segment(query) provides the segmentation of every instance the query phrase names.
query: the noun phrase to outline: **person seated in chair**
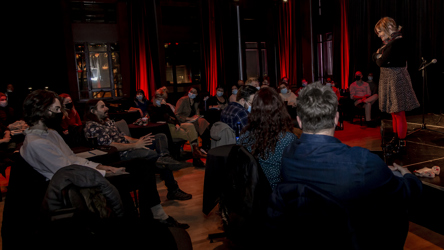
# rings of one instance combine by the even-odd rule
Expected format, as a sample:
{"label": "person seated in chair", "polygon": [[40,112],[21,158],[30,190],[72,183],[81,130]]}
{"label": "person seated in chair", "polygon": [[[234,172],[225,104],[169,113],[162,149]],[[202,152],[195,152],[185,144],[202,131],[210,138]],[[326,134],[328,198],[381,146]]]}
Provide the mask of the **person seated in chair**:
{"label": "person seated in chair", "polygon": [[191,123],[180,123],[173,111],[167,106],[163,95],[156,94],[154,98],[154,107],[151,108],[149,112],[150,118],[152,122],[157,122],[162,121],[167,123],[169,127],[172,138],[178,138],[186,140],[190,143],[193,155],[193,166],[202,166],[205,164],[199,159],[206,156],[200,150],[198,144],[198,134],[193,124]]}
{"label": "person seated in chair", "polygon": [[267,178],[272,189],[281,181],[280,171],[281,165],[281,157],[284,149],[292,142],[298,138],[293,132],[293,126],[291,118],[282,100],[277,92],[271,88],[261,88],[257,93],[253,100],[251,112],[248,118],[248,123],[242,130],[238,144],[246,147],[249,152],[258,159],[261,167]]}
{"label": "person seated in chair", "polygon": [[[299,93],[297,111],[297,120],[303,132],[299,139],[292,142],[284,151],[282,158],[282,165],[281,174],[284,183],[307,183],[333,198],[347,209],[351,224],[358,239],[358,245],[365,249],[376,249],[381,246],[388,249],[402,249],[408,230],[408,203],[419,196],[422,190],[422,182],[406,168],[395,163],[390,167],[377,155],[364,148],[358,147],[351,147],[342,143],[334,137],[335,127],[339,118],[337,110],[338,103],[336,95],[331,88],[317,82],[309,85]],[[391,248],[393,243],[399,248]]]}
{"label": "person seated in chair", "polygon": [[154,135],[149,134],[138,139],[127,136],[116,127],[115,122],[108,118],[108,108],[103,101],[96,99],[90,99],[85,105],[85,138],[97,137],[97,141],[98,145],[107,145],[116,147],[120,154],[121,160],[129,160],[137,158],[143,158],[149,160],[157,159],[155,164],[160,166],[154,169],[160,173],[168,189],[167,198],[171,200],[187,200],[192,198],[192,195],[184,192],[179,188],[177,183],[174,178],[172,171],[164,165],[180,165],[180,162],[176,161],[169,155],[168,146],[168,141],[166,135],[161,133]]}
{"label": "person seated in chair", "polygon": [[231,88],[231,93],[232,93],[229,98],[229,103],[237,101],[236,100],[236,98],[238,90],[240,87],[239,85],[235,84],[233,84]]}
{"label": "person seated in chair", "polygon": [[199,106],[200,102],[198,90],[192,86],[184,97],[182,97],[177,101],[176,106],[175,114],[178,119],[182,123],[188,122],[194,125],[196,130],[201,137],[202,141],[202,148],[206,153],[211,147],[211,141],[209,129],[210,124],[205,118],[201,117],[200,112]]}
{"label": "person seated in chair", "polygon": [[374,102],[378,99],[378,95],[371,95],[370,85],[362,80],[363,76],[361,72],[357,71],[355,74],[355,80],[350,86],[350,97],[354,102],[354,106],[364,106],[365,112],[366,125],[369,127],[376,127],[376,124],[372,121],[371,116],[371,107]]}
{"label": "person seated in chair", "polygon": [[[51,91],[41,90],[35,90],[27,96],[24,102],[24,120],[30,127],[24,131],[26,136],[20,150],[20,154],[27,163],[48,180],[51,180],[54,174],[61,168],[72,165],[78,165],[95,169],[105,177],[118,189],[121,196],[125,212],[134,213],[134,204],[131,198],[130,194],[125,186],[136,184],[139,191],[139,205],[140,215],[142,219],[157,219],[160,223],[170,226],[185,228],[190,227],[186,224],[182,224],[167,215],[160,204],[160,198],[158,193],[154,170],[145,166],[135,165],[134,161],[130,162],[119,162],[109,166],[93,162],[75,155],[69,147],[55,130],[51,129],[52,125],[60,123],[63,116],[63,107],[57,94]],[[129,172],[130,179],[122,178]]]}
{"label": "person seated in chair", "polygon": [[[251,111],[251,104],[255,95],[258,90],[252,86],[247,85],[240,87],[240,88],[237,94],[236,102],[229,103],[227,107],[221,112],[221,122],[225,123],[229,126],[235,131],[240,130],[248,124],[248,116]],[[239,128],[237,127],[239,123]]]}
{"label": "person seated in chair", "polygon": [[131,107],[129,108],[130,112],[132,110],[136,110],[140,112],[141,117],[145,117],[148,113],[148,107],[153,104],[148,100],[143,90],[142,89],[138,89],[136,93],[136,97],[135,97]]}

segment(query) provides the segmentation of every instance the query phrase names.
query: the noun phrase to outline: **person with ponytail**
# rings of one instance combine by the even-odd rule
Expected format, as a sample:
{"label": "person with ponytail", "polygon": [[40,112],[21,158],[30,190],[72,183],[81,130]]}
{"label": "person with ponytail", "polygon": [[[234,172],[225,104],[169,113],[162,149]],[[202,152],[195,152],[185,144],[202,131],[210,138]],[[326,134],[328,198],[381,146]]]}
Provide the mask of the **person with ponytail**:
{"label": "person with ponytail", "polygon": [[392,114],[394,138],[389,143],[395,146],[397,152],[405,152],[406,144],[405,138],[407,134],[407,124],[405,112],[412,110],[420,106],[412,86],[410,76],[407,70],[407,45],[405,41],[402,37],[401,28],[403,27],[397,25],[394,19],[389,17],[384,17],[377,22],[374,29],[375,33],[380,37],[383,42],[383,46],[376,51],[373,55],[373,59],[380,68],[379,93],[379,107],[382,112],[386,112]]}

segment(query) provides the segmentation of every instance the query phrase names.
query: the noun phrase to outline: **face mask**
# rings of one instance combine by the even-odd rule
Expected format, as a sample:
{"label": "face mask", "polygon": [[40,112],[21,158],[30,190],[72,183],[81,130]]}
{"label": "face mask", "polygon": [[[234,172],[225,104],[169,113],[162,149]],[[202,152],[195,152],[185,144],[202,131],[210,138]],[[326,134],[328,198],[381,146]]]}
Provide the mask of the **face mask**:
{"label": "face mask", "polygon": [[156,100],[155,102],[158,107],[162,106],[161,105],[161,100]]}
{"label": "face mask", "polygon": [[279,91],[283,94],[285,94],[289,91],[285,88],[283,89],[282,89]]}
{"label": "face mask", "polygon": [[331,83],[327,82],[329,83],[326,83],[326,86],[331,87],[332,86]]}
{"label": "face mask", "polygon": [[251,106],[249,106],[247,110],[250,114],[251,112]]}
{"label": "face mask", "polygon": [[11,89],[7,89],[7,92],[12,92],[12,90]]}
{"label": "face mask", "polygon": [[72,103],[68,103],[66,104],[65,105],[65,109],[71,110],[73,106],[73,104]]}
{"label": "face mask", "polygon": [[7,105],[7,101],[6,100],[4,101],[0,101],[0,106],[2,107],[6,107]]}
{"label": "face mask", "polygon": [[142,95],[138,95],[135,97],[139,100],[142,100],[143,98],[143,96]]}
{"label": "face mask", "polygon": [[372,79],[374,78],[369,76],[368,79],[370,81],[374,80]]}
{"label": "face mask", "polygon": [[257,90],[261,90],[260,89],[259,85],[258,87],[256,87]]}
{"label": "face mask", "polygon": [[361,76],[357,76],[355,77],[356,81],[357,81],[361,80]]}
{"label": "face mask", "polygon": [[307,83],[302,83],[302,86],[305,87],[307,86]]}
{"label": "face mask", "polygon": [[51,111],[50,110],[48,115],[45,115],[44,123],[48,128],[52,128],[54,129],[59,127],[62,121],[63,115],[63,113],[56,113]]}
{"label": "face mask", "polygon": [[217,92],[217,96],[220,97],[224,94],[224,92],[218,91]]}
{"label": "face mask", "polygon": [[238,90],[236,89],[234,90],[232,90],[232,94],[237,95]]}
{"label": "face mask", "polygon": [[196,94],[190,93],[189,91],[188,96],[190,99],[194,99],[196,96]]}

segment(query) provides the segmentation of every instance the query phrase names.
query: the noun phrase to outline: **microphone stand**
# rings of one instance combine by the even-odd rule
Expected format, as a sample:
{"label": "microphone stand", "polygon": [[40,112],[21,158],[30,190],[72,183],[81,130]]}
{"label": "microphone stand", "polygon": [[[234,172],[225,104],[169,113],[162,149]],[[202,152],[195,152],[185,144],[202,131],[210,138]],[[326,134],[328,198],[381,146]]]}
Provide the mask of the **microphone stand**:
{"label": "microphone stand", "polygon": [[426,72],[426,67],[435,62],[432,61],[431,63],[427,64],[426,63],[426,62],[423,57],[422,59],[422,63],[420,66],[419,71],[422,71],[423,84],[422,99],[422,124],[421,128],[416,129],[407,135],[406,137],[411,135],[419,131],[426,130],[444,134],[444,132],[435,130],[428,129],[425,122],[425,100],[426,80],[427,77]]}

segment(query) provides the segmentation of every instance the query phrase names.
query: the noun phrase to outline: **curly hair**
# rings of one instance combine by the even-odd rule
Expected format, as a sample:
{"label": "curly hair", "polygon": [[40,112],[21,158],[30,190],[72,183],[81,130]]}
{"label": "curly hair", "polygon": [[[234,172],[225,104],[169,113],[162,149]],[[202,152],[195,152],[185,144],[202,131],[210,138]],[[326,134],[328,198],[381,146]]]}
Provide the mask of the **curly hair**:
{"label": "curly hair", "polygon": [[[40,89],[32,92],[28,95],[24,101],[23,106],[24,116],[24,120],[29,126],[33,126],[37,124],[41,120],[45,120],[45,115],[48,111],[48,109],[55,101],[55,99],[62,99],[55,92]],[[64,112],[63,106],[60,111]]]}
{"label": "curly hair", "polygon": [[240,142],[241,145],[250,146],[252,155],[263,159],[267,159],[270,153],[274,153],[277,144],[284,132],[292,132],[293,126],[290,116],[284,103],[277,92],[272,88],[262,88],[257,93],[253,100],[251,112],[248,119],[248,124],[243,129],[241,134],[249,133],[244,138],[243,136]]}

